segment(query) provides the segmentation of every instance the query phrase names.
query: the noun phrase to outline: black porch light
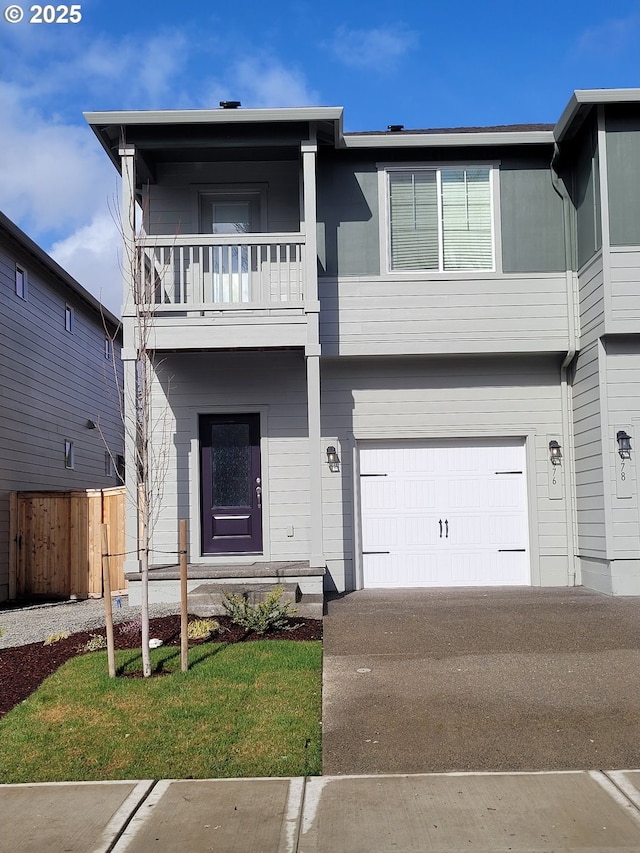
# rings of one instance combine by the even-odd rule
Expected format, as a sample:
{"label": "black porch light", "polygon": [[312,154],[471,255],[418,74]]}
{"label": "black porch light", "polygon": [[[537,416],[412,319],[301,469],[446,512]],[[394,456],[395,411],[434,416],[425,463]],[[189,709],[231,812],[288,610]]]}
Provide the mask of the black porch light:
{"label": "black porch light", "polygon": [[552,465],[556,466],[561,464],[562,456],[561,447],[556,439],[549,442],[549,448],[550,460]]}
{"label": "black porch light", "polygon": [[340,460],[335,446],[328,446],[326,450],[327,456],[327,461],[330,471],[336,473],[340,471]]}
{"label": "black porch light", "polygon": [[631,459],[631,438],[624,429],[617,432],[616,438],[618,445],[618,452],[622,460],[623,459]]}

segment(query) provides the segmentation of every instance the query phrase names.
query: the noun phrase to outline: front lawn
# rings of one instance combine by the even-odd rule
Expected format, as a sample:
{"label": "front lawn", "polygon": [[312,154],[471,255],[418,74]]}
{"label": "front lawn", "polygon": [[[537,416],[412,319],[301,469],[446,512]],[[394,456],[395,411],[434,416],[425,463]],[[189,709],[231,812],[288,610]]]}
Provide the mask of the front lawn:
{"label": "front lawn", "polygon": [[[189,649],[189,672],[180,672],[180,649],[165,647],[151,652],[154,671],[168,672],[148,679],[133,677],[108,678],[106,652],[86,653],[67,662],[31,696],[0,720],[0,783],[94,780],[318,775],[321,771],[321,643],[271,640],[235,644],[208,643]],[[140,670],[140,652],[122,651],[115,653],[118,671],[125,674]]]}

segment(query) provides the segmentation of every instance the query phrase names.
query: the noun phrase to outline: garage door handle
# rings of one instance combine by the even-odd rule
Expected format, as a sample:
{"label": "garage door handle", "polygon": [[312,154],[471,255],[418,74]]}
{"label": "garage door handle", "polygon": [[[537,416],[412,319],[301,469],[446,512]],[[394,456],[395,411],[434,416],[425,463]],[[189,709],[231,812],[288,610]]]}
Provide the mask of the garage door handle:
{"label": "garage door handle", "polygon": [[391,553],[388,551],[362,551],[363,555],[388,555]]}
{"label": "garage door handle", "polygon": [[440,534],[440,538],[442,538],[443,532],[443,523],[441,519],[439,521]]}
{"label": "garage door handle", "polygon": [[449,529],[448,520],[445,520],[445,532],[446,530],[445,538],[448,538],[449,533]]}
{"label": "garage door handle", "polygon": [[500,553],[505,552],[523,552],[523,553],[527,550],[524,548],[516,548],[512,549],[498,549],[499,554]]}

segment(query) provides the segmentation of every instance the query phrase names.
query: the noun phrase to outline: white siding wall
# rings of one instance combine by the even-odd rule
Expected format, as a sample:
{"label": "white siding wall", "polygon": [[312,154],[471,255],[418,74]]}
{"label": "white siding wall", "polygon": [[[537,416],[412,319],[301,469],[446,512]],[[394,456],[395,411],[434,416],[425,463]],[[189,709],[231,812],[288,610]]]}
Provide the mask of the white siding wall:
{"label": "white siding wall", "polygon": [[640,324],[640,250],[637,246],[629,248],[612,248],[610,253],[611,271],[611,323],[606,330],[610,332],[622,331],[631,332],[638,331]]}
{"label": "white siding wall", "polygon": [[[616,559],[627,558],[640,558],[640,520],[638,498],[637,461],[640,444],[640,345],[637,336],[635,340],[620,340],[607,346],[606,364],[607,394],[609,418],[609,435],[605,436],[606,446],[605,460],[610,473],[612,517],[612,557]],[[632,436],[633,457],[625,466],[632,478],[631,497],[618,497],[616,485],[618,460],[617,456],[616,429],[626,429]]]}
{"label": "white siding wall", "polygon": [[606,554],[606,539],[605,506],[602,460],[601,386],[600,381],[599,346],[597,340],[580,352],[577,359],[573,387],[573,411],[578,531],[578,551],[580,555],[605,559]]}
{"label": "white siding wall", "polygon": [[605,299],[603,277],[602,254],[598,253],[579,271],[578,280],[581,339],[583,346],[604,332],[604,305]]}
{"label": "white siding wall", "polygon": [[324,355],[345,355],[492,352],[560,352],[568,349],[568,332],[566,282],[564,274],[513,275],[484,277],[476,274],[470,278],[457,277],[448,279],[359,278],[319,279],[319,289],[321,302],[320,333]]}
{"label": "white siding wall", "polygon": [[529,436],[534,446],[528,458],[535,460],[529,471],[530,519],[532,555],[539,554],[539,565],[534,568],[533,584],[567,584],[567,543],[564,499],[549,499],[549,475],[548,434],[561,435],[561,400],[558,365],[555,359],[518,357],[507,359],[419,359],[399,358],[394,360],[348,359],[324,361],[322,371],[322,428],[326,443],[337,444],[342,464],[339,476],[325,470],[323,483],[325,551],[335,587],[339,590],[354,587],[353,464],[354,439],[387,439],[510,436]]}
{"label": "white siding wall", "polygon": [[[198,414],[260,412],[261,416],[265,559],[281,561],[309,559],[309,493],[306,382],[305,362],[301,352],[253,352],[229,354],[210,353],[166,355],[159,369],[161,381],[155,390],[154,405],[157,413],[167,412],[167,440],[165,444],[168,460],[160,518],[155,529],[153,563],[168,563],[177,558],[161,552],[175,552],[177,548],[177,519],[190,519],[190,561],[195,562],[215,562],[217,558],[201,558],[199,531],[200,501],[199,496]],[[169,406],[165,407],[167,382]]]}
{"label": "white siding wall", "polygon": [[[70,291],[65,292],[61,283],[28,256],[17,256],[13,251],[3,247],[0,251],[0,601],[8,596],[8,566],[9,492],[16,490],[66,490],[117,486],[118,479],[105,477],[105,447],[99,431],[86,429],[87,420],[99,422],[107,444],[115,455],[123,452],[122,426],[112,364],[104,356],[105,333],[100,316]],[[27,273],[27,300],[20,299],[15,292],[15,268],[16,258]],[[64,462],[64,439],[73,440],[75,448],[75,470],[66,470]],[[74,308],[73,333],[65,331],[65,304]]]}
{"label": "white siding wall", "polygon": [[177,163],[159,164],[157,168],[157,183],[151,185],[146,227],[149,234],[166,235],[200,234],[197,189],[206,190],[207,185],[237,184],[266,186],[267,222],[267,232],[300,232],[299,181],[299,162],[252,162],[247,163]]}

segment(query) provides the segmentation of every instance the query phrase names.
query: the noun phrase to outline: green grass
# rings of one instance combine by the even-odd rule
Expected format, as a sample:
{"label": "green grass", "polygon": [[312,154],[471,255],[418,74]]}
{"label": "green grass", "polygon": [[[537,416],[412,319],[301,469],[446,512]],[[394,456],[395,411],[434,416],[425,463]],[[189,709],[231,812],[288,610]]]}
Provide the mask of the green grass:
{"label": "green grass", "polygon": [[[170,670],[170,674],[149,678],[108,678],[106,652],[86,654],[70,660],[40,686],[31,697],[0,720],[0,783],[151,778],[201,778],[313,775],[321,773],[321,643],[268,640],[227,645],[208,643],[189,649],[189,672],[180,672],[180,649],[164,648],[152,651],[152,667]],[[139,651],[117,652],[116,663],[119,673],[141,669]]]}

